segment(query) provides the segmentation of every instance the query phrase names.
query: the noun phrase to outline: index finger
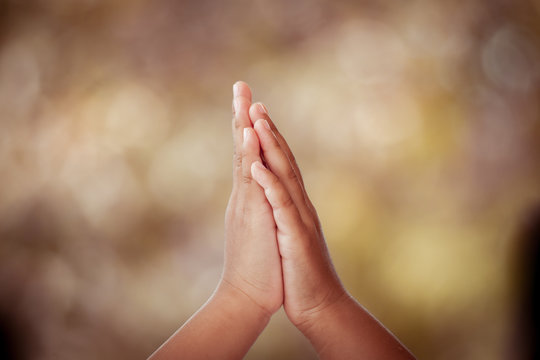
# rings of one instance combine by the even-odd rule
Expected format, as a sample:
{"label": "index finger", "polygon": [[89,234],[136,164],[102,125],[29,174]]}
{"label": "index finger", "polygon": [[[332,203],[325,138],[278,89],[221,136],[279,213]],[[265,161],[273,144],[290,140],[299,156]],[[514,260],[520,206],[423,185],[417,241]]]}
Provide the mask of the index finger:
{"label": "index finger", "polygon": [[287,156],[296,175],[301,185],[302,189],[304,189],[304,184],[303,179],[295,158],[289,146],[286,141],[277,128],[271,119],[265,106],[261,103],[255,103],[251,105],[249,110],[250,118],[254,121],[261,118],[266,120],[269,124],[271,129],[275,135],[278,142],[280,146]]}
{"label": "index finger", "polygon": [[240,180],[242,176],[242,153],[243,133],[243,129],[247,127],[251,127],[251,122],[249,118],[249,108],[251,104],[252,93],[248,85],[242,81],[238,81],[233,86],[233,112],[234,114],[232,122],[232,126],[234,149],[234,157],[233,162],[234,166],[233,175],[233,186],[235,186]]}

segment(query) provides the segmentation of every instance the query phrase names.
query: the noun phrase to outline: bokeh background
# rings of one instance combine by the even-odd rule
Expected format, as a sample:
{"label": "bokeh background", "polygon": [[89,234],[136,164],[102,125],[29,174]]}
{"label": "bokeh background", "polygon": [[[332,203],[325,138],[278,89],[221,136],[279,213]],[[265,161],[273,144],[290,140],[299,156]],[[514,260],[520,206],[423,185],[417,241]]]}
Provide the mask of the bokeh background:
{"label": "bokeh background", "polygon": [[[404,1],[240,0],[236,1],[112,0],[1,0],[0,5],[0,340],[3,359],[130,359],[147,357],[208,298],[218,281],[222,267],[223,219],[231,184],[232,145],[230,131],[232,84],[241,78],[252,86],[255,100],[263,100],[297,156],[309,192],[319,213],[335,265],[349,291],[387,326],[421,359],[498,359],[515,358],[516,308],[520,273],[513,271],[520,223],[540,197],[540,2],[534,0]],[[247,359],[316,359],[309,344],[279,311],[249,353]]]}

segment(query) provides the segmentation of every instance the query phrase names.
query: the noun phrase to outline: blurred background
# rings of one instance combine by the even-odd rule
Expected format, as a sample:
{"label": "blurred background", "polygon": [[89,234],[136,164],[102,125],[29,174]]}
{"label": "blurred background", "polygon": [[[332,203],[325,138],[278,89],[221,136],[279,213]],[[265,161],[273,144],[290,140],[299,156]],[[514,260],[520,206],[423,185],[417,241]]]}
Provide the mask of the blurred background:
{"label": "blurred background", "polygon": [[[520,273],[520,229],[532,206],[540,201],[540,6],[539,0],[405,1],[240,0],[236,1],[114,0],[0,0],[0,346],[3,359],[144,359],[205,302],[219,280],[222,263],[224,213],[231,186],[232,142],[230,132],[232,84],[241,79],[252,85],[255,100],[263,101],[296,154],[310,195],[318,210],[335,265],[349,291],[401,339],[421,359],[515,359],[519,335]],[[310,345],[279,311],[249,353],[247,359],[316,359]]]}

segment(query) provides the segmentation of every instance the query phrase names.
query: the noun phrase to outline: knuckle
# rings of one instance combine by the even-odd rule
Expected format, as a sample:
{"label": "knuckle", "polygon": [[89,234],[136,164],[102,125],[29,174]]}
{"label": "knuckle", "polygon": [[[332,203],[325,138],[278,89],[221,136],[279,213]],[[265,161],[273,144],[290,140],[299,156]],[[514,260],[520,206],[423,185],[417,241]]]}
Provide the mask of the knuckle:
{"label": "knuckle", "polygon": [[289,168],[286,173],[286,175],[287,179],[295,181],[296,179],[297,181],[297,176],[295,171],[290,167]]}
{"label": "knuckle", "polygon": [[247,174],[243,174],[242,177],[242,183],[246,184],[248,185],[252,183],[252,178],[251,176]]}
{"label": "knuckle", "polygon": [[238,131],[239,130],[241,130],[242,126],[242,124],[238,117],[239,116],[235,116],[233,119],[233,125],[234,129]]}
{"label": "knuckle", "polygon": [[237,152],[235,152],[234,157],[234,161],[235,167],[239,168],[240,167],[242,166],[243,159],[243,155],[241,153]]}
{"label": "knuckle", "polygon": [[286,195],[285,195],[281,197],[280,202],[280,206],[283,208],[289,208],[293,206],[294,204],[294,203],[291,197]]}
{"label": "knuckle", "polygon": [[276,176],[272,176],[270,180],[270,187],[274,189],[278,188],[279,184],[280,183],[278,178]]}

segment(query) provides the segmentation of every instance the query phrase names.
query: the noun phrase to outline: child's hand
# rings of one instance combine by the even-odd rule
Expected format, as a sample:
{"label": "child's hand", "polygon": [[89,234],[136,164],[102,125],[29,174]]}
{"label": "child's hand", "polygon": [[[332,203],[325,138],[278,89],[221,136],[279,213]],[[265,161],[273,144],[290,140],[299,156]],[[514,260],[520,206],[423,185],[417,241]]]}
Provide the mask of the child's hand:
{"label": "child's hand", "polygon": [[233,124],[234,152],[233,188],[225,216],[226,227],[225,262],[221,286],[229,286],[243,293],[259,306],[269,316],[279,309],[283,302],[283,289],[281,267],[276,238],[276,228],[272,213],[272,209],[268,203],[262,189],[252,178],[250,168],[255,161],[261,161],[259,141],[252,127],[248,114],[251,103],[251,92],[248,86],[243,82],[239,82],[234,85],[235,93],[233,102],[234,112]]}
{"label": "child's hand", "polygon": [[298,327],[309,326],[315,315],[339,300],[347,296],[334,270],[327,250],[317,214],[306,193],[300,172],[293,156],[286,142],[270,119],[263,104],[254,103],[250,109],[250,117],[254,122],[254,128],[258,136],[269,170],[264,167],[261,162],[255,162],[252,166],[253,177],[264,189],[266,196],[272,207],[277,229],[277,233],[284,283],[284,308],[291,321]]}
{"label": "child's hand", "polygon": [[253,177],[264,189],[265,195],[272,207],[274,219],[277,227],[277,236],[283,276],[284,294],[284,308],[289,318],[311,341],[321,359],[350,359],[355,358],[378,359],[414,359],[414,357],[399,341],[346,292],[335,272],[328,253],[317,214],[306,193],[302,179],[294,158],[287,144],[270,119],[265,108],[260,104],[253,104],[250,108],[250,118],[255,120],[254,125],[269,170],[260,162],[252,163],[251,170]]}
{"label": "child's hand", "polygon": [[[283,304],[288,317],[311,341],[321,359],[411,359],[415,358],[381,324],[347,294],[334,271],[325,243],[317,215],[305,191],[301,176],[289,147],[270,119],[264,107],[259,104],[251,104],[251,92],[245,83],[238,82],[235,87],[233,130],[235,153],[234,157],[233,188],[226,214],[225,264],[222,279],[216,291],[206,304],[152,355],[151,359],[214,359],[238,359],[243,357],[269,321],[270,317]],[[270,169],[265,168],[261,161],[260,148]],[[251,119],[258,119],[252,128]]]}
{"label": "child's hand", "polygon": [[233,189],[226,212],[225,221],[226,228],[224,269],[221,280],[215,292],[202,308],[198,311],[149,358],[158,360],[179,359],[242,359],[269,321],[272,314],[280,308],[283,302],[283,285],[280,259],[276,236],[276,227],[270,206],[261,187],[252,179],[250,170],[253,162],[261,161],[259,140],[252,127],[248,114],[251,103],[251,92],[245,83],[239,82],[234,85],[234,109],[233,128],[234,148],[233,171]]}

